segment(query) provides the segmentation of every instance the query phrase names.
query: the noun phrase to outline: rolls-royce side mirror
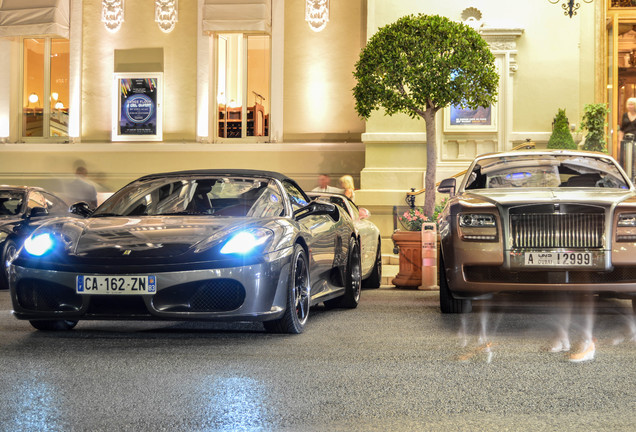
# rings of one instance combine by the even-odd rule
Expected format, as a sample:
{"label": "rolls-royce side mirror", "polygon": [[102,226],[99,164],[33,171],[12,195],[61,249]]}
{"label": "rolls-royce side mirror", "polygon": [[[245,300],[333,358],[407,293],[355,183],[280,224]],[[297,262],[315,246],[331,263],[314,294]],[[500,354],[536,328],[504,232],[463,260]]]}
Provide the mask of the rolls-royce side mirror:
{"label": "rolls-royce side mirror", "polygon": [[438,193],[450,194],[451,197],[455,195],[456,185],[456,179],[454,178],[448,178],[441,181],[437,189]]}

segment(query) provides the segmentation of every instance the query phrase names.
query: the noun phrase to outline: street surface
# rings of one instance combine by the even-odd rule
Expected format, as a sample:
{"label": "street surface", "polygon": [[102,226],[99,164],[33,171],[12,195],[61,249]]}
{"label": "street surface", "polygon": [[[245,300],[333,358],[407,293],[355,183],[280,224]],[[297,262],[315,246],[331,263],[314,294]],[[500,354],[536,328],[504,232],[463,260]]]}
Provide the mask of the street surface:
{"label": "street surface", "polygon": [[[636,428],[636,343],[613,341],[624,333],[632,305],[627,301],[603,300],[596,305],[597,359],[576,365],[567,361],[565,355],[546,352],[554,333],[554,307],[534,301],[501,314],[501,307],[493,306],[488,314],[477,312],[463,317],[469,343],[462,349],[459,336],[462,316],[439,314],[437,292],[383,288],[363,291],[361,305],[355,310],[312,309],[305,333],[297,336],[265,334],[259,324],[212,324],[206,323],[82,321],[72,332],[43,333],[12,317],[8,292],[0,290],[0,430],[5,431],[503,431],[627,431]],[[482,316],[488,325],[492,353],[477,350],[477,328]]]}

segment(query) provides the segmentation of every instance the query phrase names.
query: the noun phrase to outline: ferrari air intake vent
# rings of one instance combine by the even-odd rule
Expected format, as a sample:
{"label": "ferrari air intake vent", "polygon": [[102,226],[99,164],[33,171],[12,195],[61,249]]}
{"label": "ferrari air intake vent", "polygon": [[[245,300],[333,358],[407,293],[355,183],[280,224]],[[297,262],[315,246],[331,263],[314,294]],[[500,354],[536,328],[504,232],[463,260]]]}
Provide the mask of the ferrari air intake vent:
{"label": "ferrari air intake vent", "polygon": [[603,248],[604,215],[599,213],[575,214],[568,214],[555,213],[551,214],[510,214],[510,230],[514,249],[554,249],[561,248],[570,249]]}
{"label": "ferrari air intake vent", "polygon": [[165,312],[224,312],[236,310],[245,302],[246,293],[242,284],[232,279],[211,279],[179,285],[161,290],[153,297],[153,306],[158,310]]}
{"label": "ferrari air intake vent", "polygon": [[25,279],[20,282],[16,291],[18,301],[21,307],[28,310],[45,312],[66,311],[78,311],[82,305],[82,300],[81,296],[75,293],[73,289],[55,283],[36,280]]}

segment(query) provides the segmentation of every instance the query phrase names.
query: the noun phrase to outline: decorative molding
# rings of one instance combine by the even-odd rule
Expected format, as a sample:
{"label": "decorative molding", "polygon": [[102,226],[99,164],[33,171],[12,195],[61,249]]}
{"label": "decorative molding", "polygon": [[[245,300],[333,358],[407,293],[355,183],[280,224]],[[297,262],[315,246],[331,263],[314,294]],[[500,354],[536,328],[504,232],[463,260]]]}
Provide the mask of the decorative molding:
{"label": "decorative molding", "polygon": [[482,25],[482,13],[478,8],[470,7],[463,10],[461,16],[463,22],[477,31]]}
{"label": "decorative molding", "polygon": [[178,0],[155,0],[155,22],[157,22],[159,27],[162,32],[169,33],[173,30],[178,20]]}
{"label": "decorative molding", "polygon": [[312,31],[319,32],[324,29],[329,21],[330,11],[329,0],[306,0],[305,5],[305,19]]}
{"label": "decorative molding", "polygon": [[394,132],[377,132],[373,133],[362,133],[362,142],[367,143],[426,143],[426,132],[412,132],[410,133],[406,132],[402,133]]}
{"label": "decorative molding", "polygon": [[124,21],[124,0],[102,0],[102,16],[101,20],[104,24],[107,30],[114,33],[118,31]]}

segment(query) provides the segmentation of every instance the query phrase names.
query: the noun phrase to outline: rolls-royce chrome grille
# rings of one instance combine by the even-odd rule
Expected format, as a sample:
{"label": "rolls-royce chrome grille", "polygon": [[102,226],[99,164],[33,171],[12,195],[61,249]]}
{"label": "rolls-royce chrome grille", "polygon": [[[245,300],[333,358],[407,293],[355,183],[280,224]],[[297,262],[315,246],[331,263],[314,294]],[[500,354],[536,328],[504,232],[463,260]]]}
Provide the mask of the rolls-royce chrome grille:
{"label": "rolls-royce chrome grille", "polygon": [[564,248],[568,249],[591,248],[602,248],[603,244],[604,220],[604,214],[555,214],[510,214],[510,221],[513,249],[529,249],[533,248],[546,249]]}

